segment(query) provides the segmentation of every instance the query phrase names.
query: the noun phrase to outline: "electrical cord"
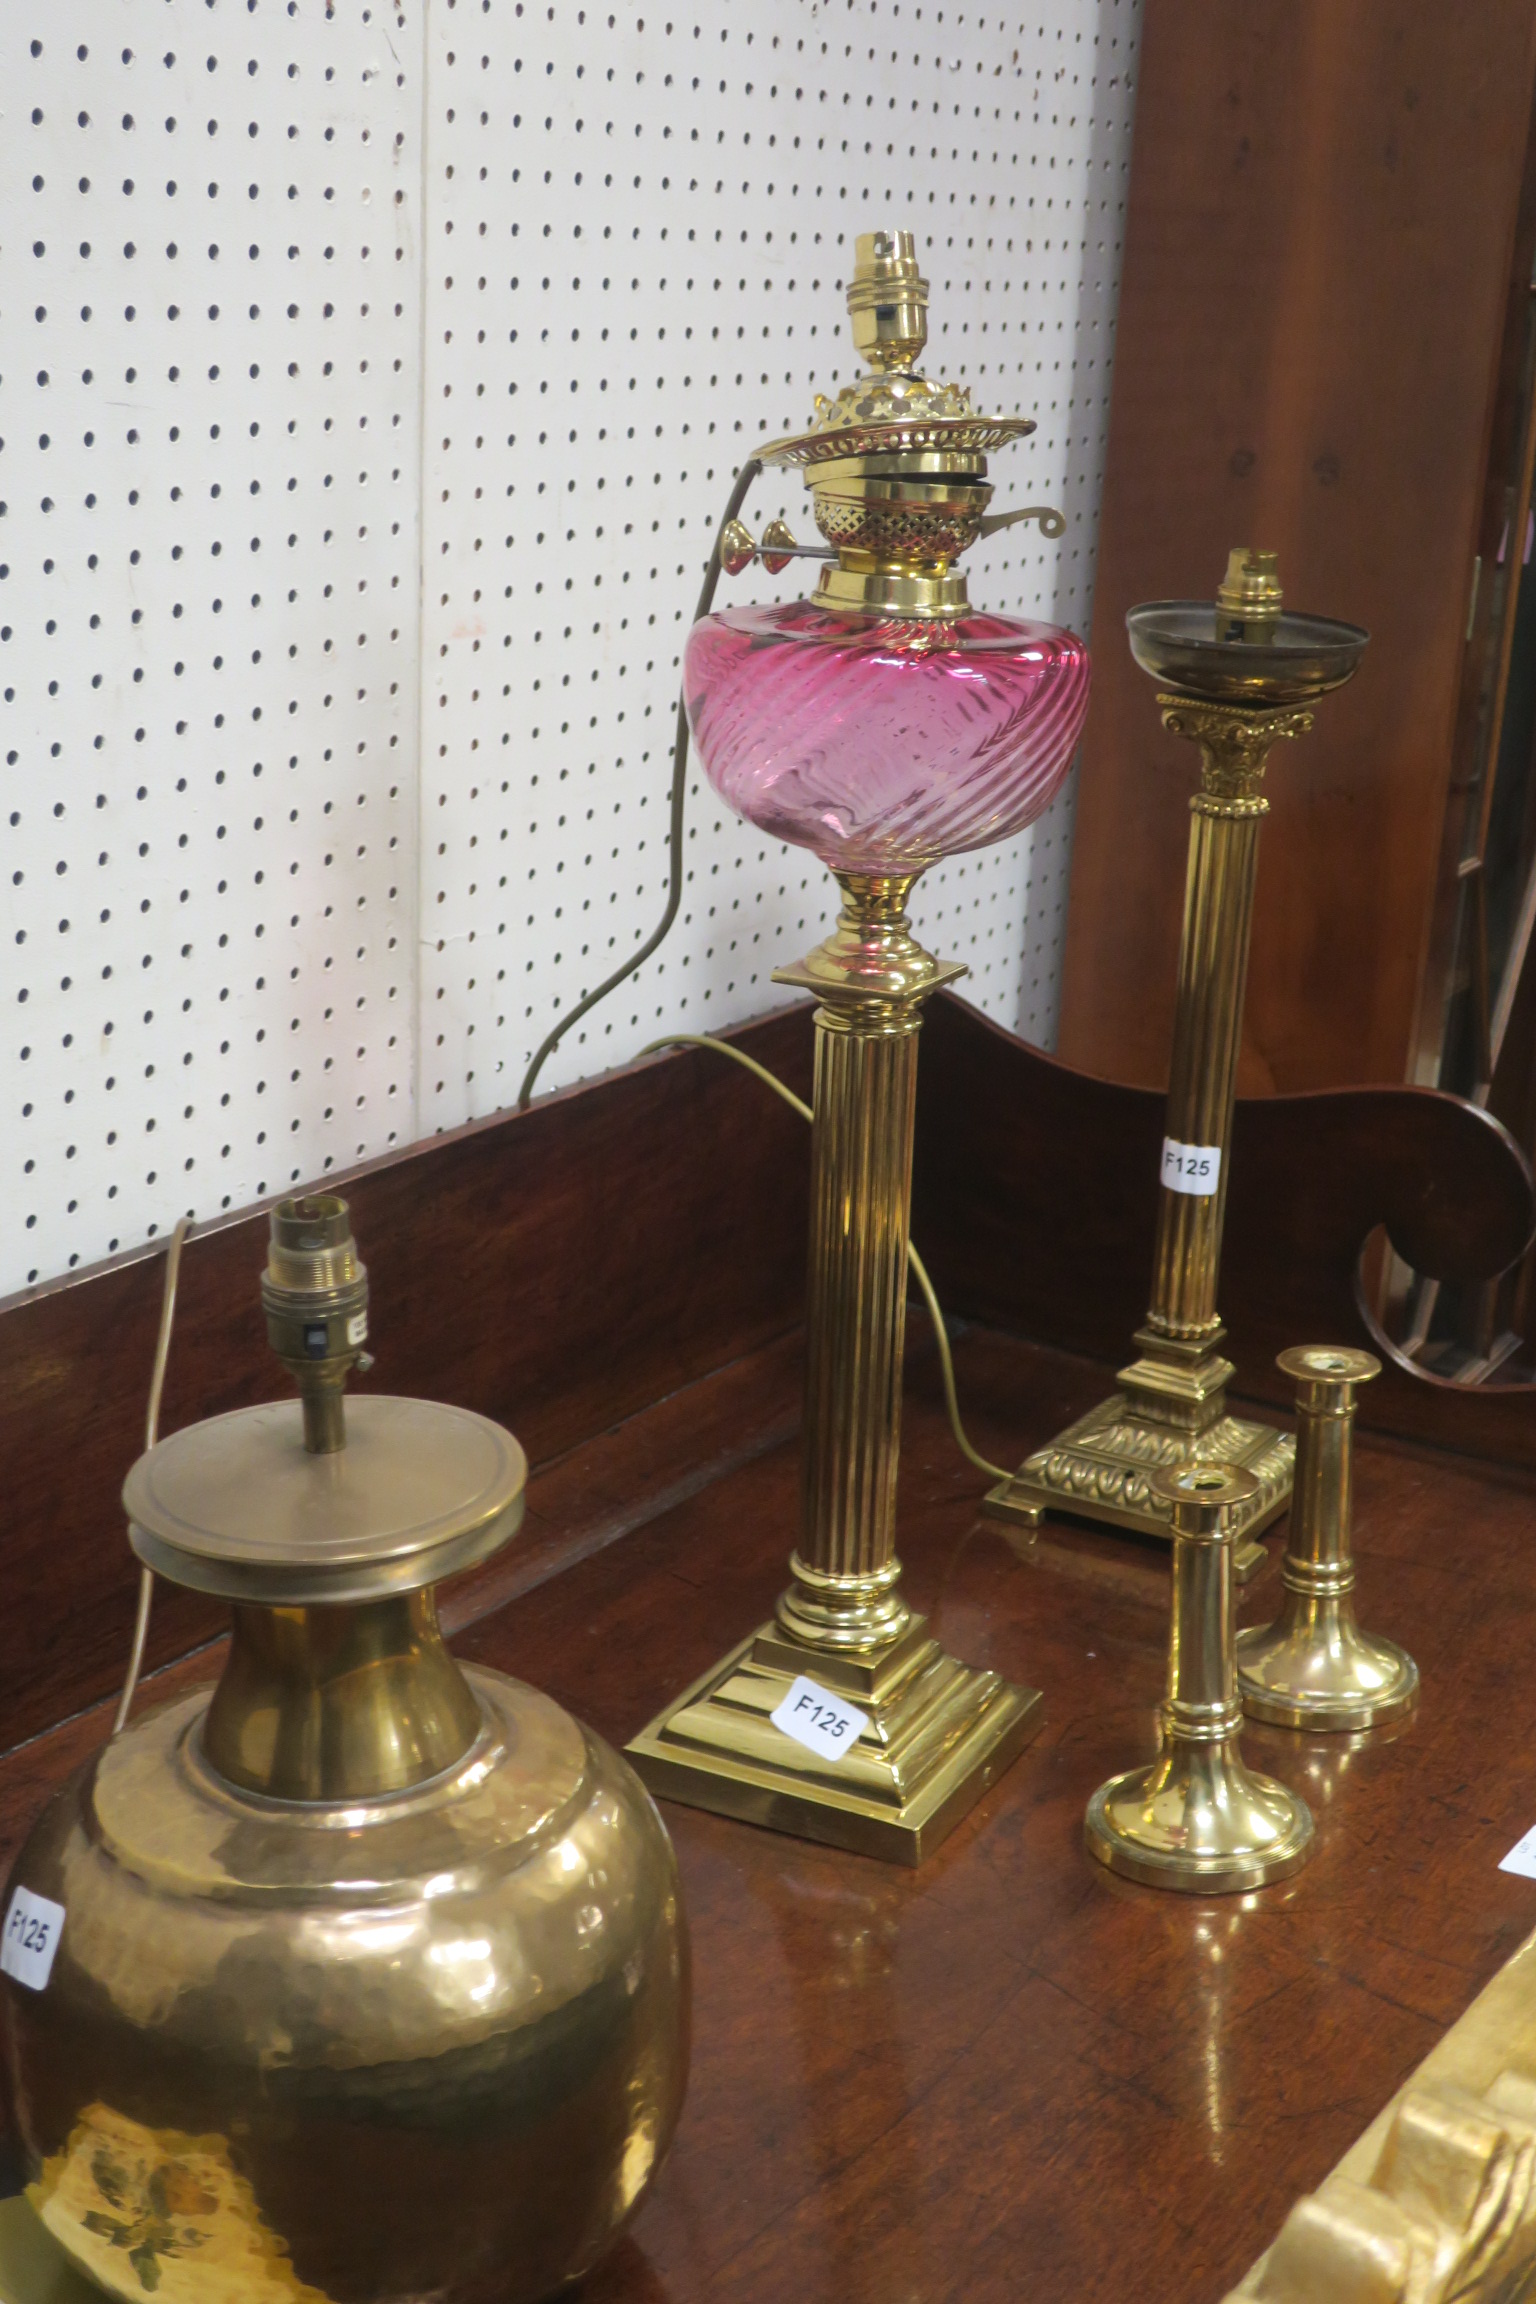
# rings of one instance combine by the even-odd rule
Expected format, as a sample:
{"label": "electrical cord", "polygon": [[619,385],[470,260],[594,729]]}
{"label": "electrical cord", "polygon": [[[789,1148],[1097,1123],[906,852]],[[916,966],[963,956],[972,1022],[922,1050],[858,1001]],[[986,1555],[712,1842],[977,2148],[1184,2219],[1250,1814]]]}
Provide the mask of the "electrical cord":
{"label": "electrical cord", "polygon": [[[968,1439],[961,1419],[952,1353],[942,1309],[920,1254],[909,1240],[907,1251],[909,1266],[925,1301],[938,1350],[948,1419],[955,1443],[966,1460],[992,1480],[1012,1480],[1012,1472],[987,1460]],[[806,1121],[814,1119],[812,1109],[762,1064],[731,1044],[707,1035],[673,1034],[653,1042],[639,1052],[642,1057],[676,1047],[691,1046],[712,1050],[752,1073]]]}
{"label": "electrical cord", "polygon": [[[683,886],[683,840],[689,736],[685,697],[679,693],[673,754],[668,841],[669,877],[667,901],[660,922],[643,944],[610,976],[586,995],[558,1021],[536,1052],[524,1076],[517,1099],[518,1111],[528,1107],[538,1075],[568,1030],[644,964],[668,934],[679,911]],[[721,545],[725,530],[737,518],[750,487],[762,469],[761,458],[750,457],[738,473],[716,533],[693,620],[696,624],[710,611],[721,572]]]}
{"label": "electrical cord", "polygon": [[[167,1251],[160,1316],[146,1415],[145,1452],[155,1447],[173,1323],[182,1250],[192,1226],[192,1218],[183,1216],[176,1224]],[[151,1614],[154,1581],[150,1569],[141,1567],[137,1610],[129,1663],[111,1733],[115,1737],[126,1726],[141,1673]]]}

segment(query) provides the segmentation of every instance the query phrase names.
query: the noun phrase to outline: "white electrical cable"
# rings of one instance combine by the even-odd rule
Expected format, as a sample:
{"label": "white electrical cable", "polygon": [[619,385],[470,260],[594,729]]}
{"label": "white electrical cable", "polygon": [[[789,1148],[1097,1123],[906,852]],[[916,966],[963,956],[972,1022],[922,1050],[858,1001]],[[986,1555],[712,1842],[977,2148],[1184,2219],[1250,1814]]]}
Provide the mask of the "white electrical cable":
{"label": "white electrical cable", "polygon": [[[167,1251],[160,1318],[147,1407],[145,1441],[146,1452],[155,1446],[175,1308],[181,1253],[193,1223],[189,1216],[177,1221]],[[126,1725],[138,1684],[147,1641],[153,1594],[153,1577],[148,1567],[141,1568],[135,1625],[129,1663],[112,1730],[114,1738]]]}

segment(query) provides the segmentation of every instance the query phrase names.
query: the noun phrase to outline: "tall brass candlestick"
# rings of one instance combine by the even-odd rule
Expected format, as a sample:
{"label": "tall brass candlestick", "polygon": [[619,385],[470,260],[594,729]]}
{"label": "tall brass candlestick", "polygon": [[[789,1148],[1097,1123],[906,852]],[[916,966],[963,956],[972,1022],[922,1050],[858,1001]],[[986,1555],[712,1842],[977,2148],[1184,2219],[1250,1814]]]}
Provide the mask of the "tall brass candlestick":
{"label": "tall brass candlestick", "polygon": [[[638,1736],[628,1749],[652,1790],[692,1804],[913,1864],[945,1835],[1036,1731],[1041,1697],[949,1657],[901,1596],[894,1536],[918,1040],[923,999],[965,969],[933,958],[912,937],[904,909],[914,875],[837,874],[844,900],[835,932],[807,960],[775,977],[817,995],[801,1535],[775,1615]],[[823,1753],[792,1739],[772,1718],[802,1679],[854,1706],[866,1724],[842,1746]]]}
{"label": "tall brass candlestick", "polygon": [[1122,1389],[1029,1458],[1019,1472],[988,1495],[987,1510],[1037,1527],[1046,1509],[1166,1538],[1171,1507],[1151,1475],[1198,1461],[1238,1467],[1253,1477],[1253,1493],[1235,1508],[1236,1573],[1249,1574],[1262,1558],[1255,1536],[1285,1509],[1291,1488],[1295,1446],[1289,1434],[1227,1414],[1226,1386],[1236,1371],[1221,1349],[1225,1334],[1216,1301],[1260,828],[1269,806],[1261,785],[1270,748],[1309,730],[1313,714],[1302,706],[1350,677],[1368,638],[1357,626],[1283,613],[1274,555],[1238,548],[1214,604],[1158,602],[1131,611],[1128,623],[1137,663],[1170,686],[1157,698],[1165,728],[1201,748],[1201,784],[1193,799],[1150,1307],[1131,1363],[1118,1373]]}

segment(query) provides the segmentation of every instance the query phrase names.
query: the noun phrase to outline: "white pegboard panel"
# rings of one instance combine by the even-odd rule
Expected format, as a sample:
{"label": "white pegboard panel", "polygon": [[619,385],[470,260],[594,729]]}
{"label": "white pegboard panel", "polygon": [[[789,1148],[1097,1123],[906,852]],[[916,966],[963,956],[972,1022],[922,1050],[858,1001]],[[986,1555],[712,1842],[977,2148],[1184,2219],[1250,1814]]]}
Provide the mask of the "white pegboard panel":
{"label": "white pegboard panel", "polygon": [[[1063,543],[982,547],[972,588],[984,602],[1086,625],[1128,150],[1137,0],[1055,0],[983,14],[862,0],[708,0],[672,15],[508,1],[314,0],[14,0],[0,15],[0,685],[5,829],[0,1292],[143,1243],[189,1208],[203,1219],[507,1102],[547,1024],[650,929],[664,899],[666,794],[679,647],[721,500],[753,440],[803,423],[812,394],[850,371],[840,285],[854,233],[883,221],[916,229],[935,298],[931,368],[969,378],[983,404],[1036,414],[1039,434],[996,464],[1001,501],[1060,501],[1071,523]],[[684,916],[665,951],[562,1049],[545,1087],[624,1059],[658,1030],[727,1024],[769,1003],[771,969],[818,938],[832,911],[822,868],[724,818],[694,775]],[[1029,837],[929,874],[915,908],[928,942],[972,963],[974,996],[1040,1038],[1052,1032],[1069,823],[1062,803]],[[760,486],[750,517],[808,512]]]}
{"label": "white pegboard panel", "polygon": [[[446,1127],[511,1101],[528,1056],[558,1015],[641,941],[663,902],[666,793],[679,656],[709,540],[736,467],[757,439],[801,428],[815,392],[854,369],[840,289],[855,233],[881,223],[914,228],[932,288],[934,333],[925,366],[970,381],[982,405],[1036,414],[1036,438],[996,461],[1002,501],[1056,501],[1069,515],[1065,541],[974,554],[972,593],[986,604],[1086,625],[1127,167],[1137,11],[1133,0],[1051,0],[1031,11],[890,6],[890,0],[671,0],[654,14],[557,0],[439,0],[428,31],[420,1108],[423,1129]],[[822,867],[729,819],[693,770],[684,910],[662,953],[570,1036],[544,1074],[546,1088],[625,1059],[662,1030],[716,1028],[772,1003],[771,969],[804,953],[831,922],[833,890]],[[968,992],[1009,1023],[1046,1038],[1054,1029],[1069,820],[1064,802],[1022,840],[936,869],[917,890],[915,923],[931,944],[973,966]],[[763,482],[748,511],[755,522],[779,509],[810,534],[808,509]],[[754,569],[721,598],[761,596],[766,580]]]}
{"label": "white pegboard panel", "polygon": [[420,29],[389,0],[337,8],[309,0],[12,0],[0,14],[4,123],[0,183],[0,626],[6,842],[2,1290],[138,1243],[187,1208],[205,1218],[413,1135],[419,431]]}

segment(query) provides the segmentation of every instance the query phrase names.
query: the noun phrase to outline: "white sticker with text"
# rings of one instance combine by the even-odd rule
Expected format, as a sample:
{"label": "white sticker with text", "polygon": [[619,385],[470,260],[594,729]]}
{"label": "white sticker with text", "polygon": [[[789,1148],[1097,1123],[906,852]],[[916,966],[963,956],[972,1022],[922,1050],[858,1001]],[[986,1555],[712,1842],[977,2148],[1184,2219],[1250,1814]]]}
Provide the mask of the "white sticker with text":
{"label": "white sticker with text", "polygon": [[368,1333],[368,1312],[364,1310],[350,1316],[347,1325],[347,1341],[349,1346],[355,1346],[365,1341]]}
{"label": "white sticker with text", "polygon": [[1164,1187],[1179,1193],[1201,1197],[1213,1195],[1218,1187],[1222,1154],[1219,1146],[1187,1145],[1165,1137],[1162,1150],[1161,1181]]}
{"label": "white sticker with text", "polygon": [[0,1945],[0,1970],[32,1989],[42,1991],[47,1985],[64,1926],[65,1908],[22,1887],[17,1887],[12,1896]]}
{"label": "white sticker with text", "polygon": [[783,1732],[823,1758],[836,1761],[848,1755],[868,1723],[866,1714],[804,1676],[798,1677],[770,1718]]}
{"label": "white sticker with text", "polygon": [[1536,1878],[1536,1827],[1532,1827],[1512,1848],[1499,1865],[1500,1870],[1530,1878]]}

